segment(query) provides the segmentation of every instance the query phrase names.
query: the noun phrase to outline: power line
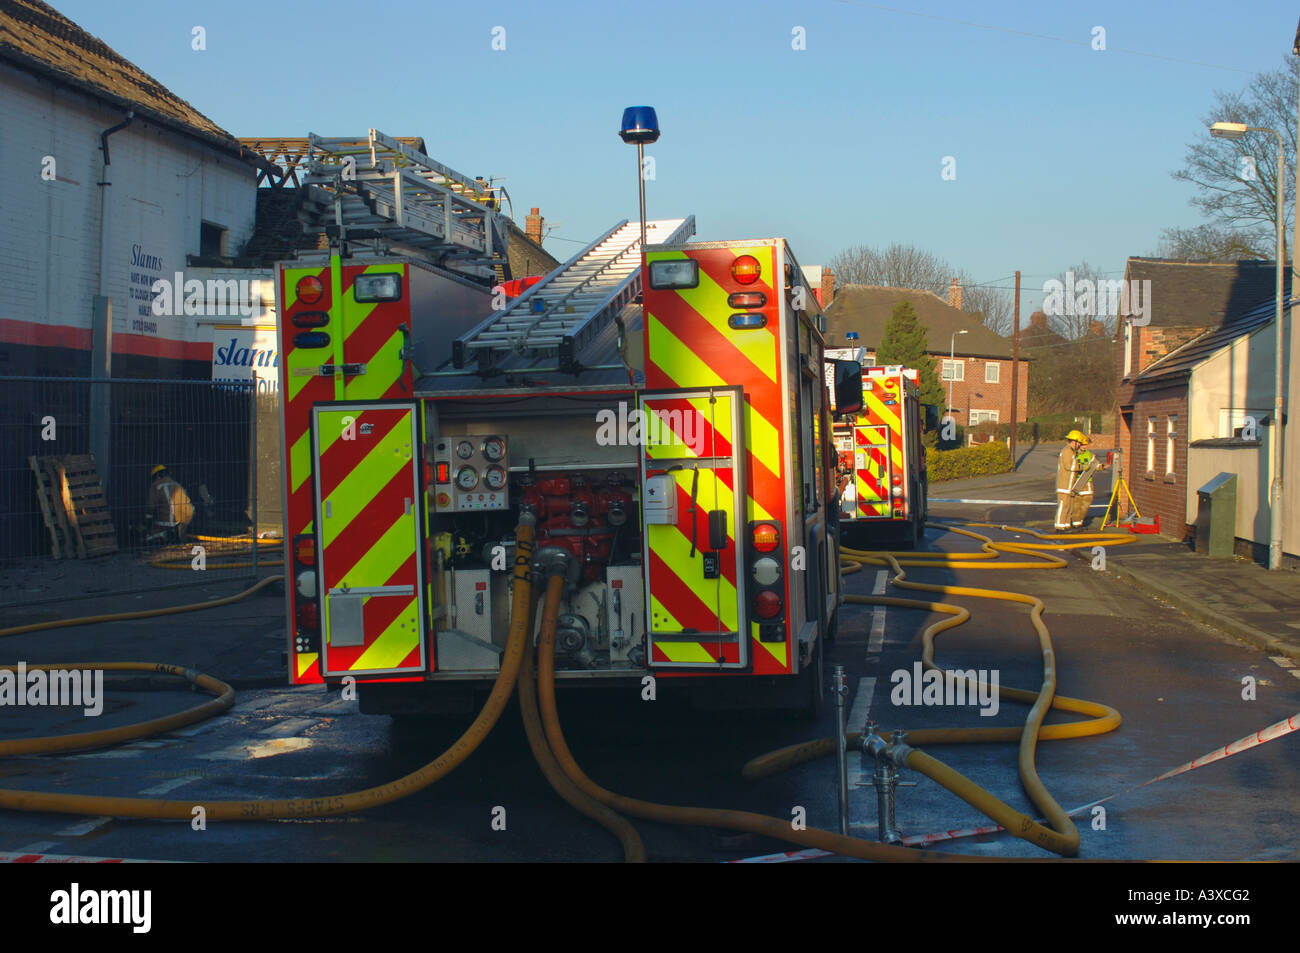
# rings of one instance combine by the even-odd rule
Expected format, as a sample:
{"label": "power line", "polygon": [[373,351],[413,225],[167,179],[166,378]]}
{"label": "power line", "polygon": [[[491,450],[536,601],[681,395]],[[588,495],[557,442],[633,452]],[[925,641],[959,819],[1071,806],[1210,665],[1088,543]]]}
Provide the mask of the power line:
{"label": "power line", "polygon": [[[1092,50],[1092,42],[1071,40],[1067,38],[938,15],[851,0],[837,0],[843,4],[919,18],[941,21],[984,30],[1046,40]],[[1130,49],[1106,47],[1102,52],[1113,52],[1226,71],[1248,74],[1252,74],[1256,71]]]}

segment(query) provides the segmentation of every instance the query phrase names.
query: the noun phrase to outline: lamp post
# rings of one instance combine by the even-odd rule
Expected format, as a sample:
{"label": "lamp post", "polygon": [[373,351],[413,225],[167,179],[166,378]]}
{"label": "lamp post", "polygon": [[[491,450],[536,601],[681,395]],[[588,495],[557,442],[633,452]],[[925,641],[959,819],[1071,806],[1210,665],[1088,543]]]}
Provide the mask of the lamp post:
{"label": "lamp post", "polygon": [[637,145],[637,160],[639,191],[640,230],[642,257],[644,262],[646,240],[645,178],[644,173],[644,145],[656,142],[660,135],[660,130],[654,108],[649,106],[631,106],[624,109],[621,127],[619,134],[625,143]]}
{"label": "lamp post", "polygon": [[967,329],[963,329],[954,332],[950,339],[949,395],[948,396],[948,413],[951,414],[953,399],[953,382],[955,378],[955,336],[969,333]]}
{"label": "lamp post", "polygon": [[1276,178],[1275,237],[1275,335],[1275,385],[1272,439],[1273,443],[1272,476],[1270,494],[1270,535],[1268,569],[1273,570],[1280,569],[1282,550],[1283,465],[1284,459],[1283,406],[1285,385],[1283,363],[1284,336],[1283,331],[1283,203],[1285,187],[1285,151],[1281,135],[1271,128],[1251,127],[1244,123],[1216,122],[1210,128],[1211,137],[1239,141],[1248,132],[1266,132],[1275,135],[1278,145],[1278,162]]}

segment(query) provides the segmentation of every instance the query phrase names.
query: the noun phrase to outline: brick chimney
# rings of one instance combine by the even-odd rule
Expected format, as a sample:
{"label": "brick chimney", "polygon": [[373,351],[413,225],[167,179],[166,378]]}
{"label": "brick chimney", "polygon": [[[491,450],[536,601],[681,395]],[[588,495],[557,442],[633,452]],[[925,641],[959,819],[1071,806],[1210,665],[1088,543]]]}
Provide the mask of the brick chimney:
{"label": "brick chimney", "polygon": [[1031,328],[1042,330],[1047,330],[1047,323],[1046,325],[1047,318],[1045,312],[1041,311],[1036,311],[1031,315],[1030,324]]}
{"label": "brick chimney", "polygon": [[541,244],[543,239],[543,229],[544,219],[539,212],[539,208],[533,207],[526,219],[526,225],[525,232],[527,236],[536,243]]}
{"label": "brick chimney", "polygon": [[954,277],[948,290],[948,302],[949,306],[959,310],[962,308],[962,287],[957,283],[957,279]]}
{"label": "brick chimney", "polygon": [[1105,326],[1102,322],[1093,320],[1090,324],[1089,330],[1090,334],[1101,337],[1106,336],[1106,330]]}
{"label": "brick chimney", "polygon": [[835,286],[835,276],[830,270],[824,268],[822,273],[821,296],[821,305],[823,309],[829,306],[832,302],[834,298]]}

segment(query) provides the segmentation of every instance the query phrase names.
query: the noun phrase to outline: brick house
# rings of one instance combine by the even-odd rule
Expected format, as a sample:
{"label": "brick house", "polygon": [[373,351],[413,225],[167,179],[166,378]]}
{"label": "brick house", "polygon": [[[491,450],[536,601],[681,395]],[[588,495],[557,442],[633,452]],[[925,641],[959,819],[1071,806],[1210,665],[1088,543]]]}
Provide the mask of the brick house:
{"label": "brick house", "polygon": [[[928,333],[927,355],[933,359],[946,395],[952,384],[952,411],[960,424],[971,425],[985,422],[1006,423],[1011,421],[1012,342],[983,325],[981,314],[961,311],[961,288],[954,284],[946,301],[931,291],[851,284],[834,289],[833,281],[823,284],[823,295],[832,298],[826,310],[828,347],[865,347],[868,362],[873,362],[893,310],[902,301],[910,302]],[[1019,378],[1015,421],[1027,420],[1028,362],[1023,350],[1016,367]],[[860,335],[854,342],[844,336],[852,330]],[[955,342],[954,358],[950,363],[948,345]]]}
{"label": "brick house", "polygon": [[[1212,412],[1197,395],[1213,393],[1211,358],[1257,332],[1264,323],[1271,323],[1275,273],[1273,262],[1245,261],[1226,263],[1129,258],[1125,281],[1151,282],[1145,326],[1122,320],[1118,336],[1116,447],[1123,452],[1123,473],[1142,516],[1159,515],[1163,535],[1181,539],[1190,534],[1195,517],[1196,485],[1189,478],[1189,442],[1231,436],[1233,400],[1230,394],[1221,397]],[[1219,433],[1221,411],[1226,411],[1228,433]],[[1290,281],[1288,267],[1283,280]]]}

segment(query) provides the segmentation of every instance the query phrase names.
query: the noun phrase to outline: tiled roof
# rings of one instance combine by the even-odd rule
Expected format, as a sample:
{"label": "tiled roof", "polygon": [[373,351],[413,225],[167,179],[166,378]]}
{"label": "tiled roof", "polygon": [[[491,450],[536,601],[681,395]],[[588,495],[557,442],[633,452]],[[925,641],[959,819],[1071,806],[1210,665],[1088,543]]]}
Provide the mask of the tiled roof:
{"label": "tiled roof", "polygon": [[1139,374],[1135,380],[1135,387],[1157,381],[1163,383],[1171,379],[1186,376],[1194,367],[1237,339],[1272,324],[1276,310],[1275,300],[1266,300],[1254,308],[1234,316],[1221,327],[1209,330],[1154,362]]}
{"label": "tiled roof", "polygon": [[[1272,297],[1275,287],[1275,267],[1272,261],[1245,260],[1225,263],[1130,257],[1127,264],[1126,280],[1151,281],[1150,325],[1156,327],[1193,327],[1216,328],[1254,308],[1258,303]],[[1284,268],[1284,288],[1290,284],[1290,266]]]}
{"label": "tiled roof", "polygon": [[827,345],[841,348],[852,344],[843,337],[849,331],[858,331],[858,347],[879,348],[885,328],[897,303],[905,300],[911,303],[920,321],[928,330],[928,354],[948,354],[952,333],[965,329],[968,333],[957,338],[956,353],[966,356],[989,357],[1010,359],[1012,354],[1011,342],[984,326],[980,315],[951,307],[946,301],[929,291],[888,287],[848,284],[837,289],[833,303],[826,309],[827,327]]}
{"label": "tiled roof", "polygon": [[228,133],[146,73],[40,0],[0,0],[0,58],[26,69],[124,108],[135,110],[139,116],[182,131],[237,155],[246,155],[238,142]]}

